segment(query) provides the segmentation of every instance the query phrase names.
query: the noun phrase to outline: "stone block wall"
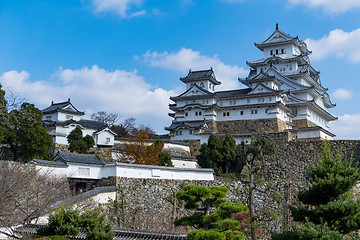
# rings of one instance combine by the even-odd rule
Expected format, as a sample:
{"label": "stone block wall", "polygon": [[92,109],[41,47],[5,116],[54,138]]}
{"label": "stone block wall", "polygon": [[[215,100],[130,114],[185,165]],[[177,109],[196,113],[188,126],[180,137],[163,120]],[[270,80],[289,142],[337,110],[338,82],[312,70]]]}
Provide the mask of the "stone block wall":
{"label": "stone block wall", "polygon": [[207,121],[207,125],[216,133],[224,133],[222,134],[231,133],[239,133],[262,132],[281,132],[286,130],[286,123],[282,120],[275,118],[270,119],[266,119],[246,120],[222,121]]}
{"label": "stone block wall", "polygon": [[297,128],[309,127],[313,127],[318,126],[318,125],[307,119],[303,119],[299,120],[293,120],[292,122],[295,126],[293,127],[294,129]]}
{"label": "stone block wall", "polygon": [[[119,227],[126,228],[135,228],[147,230],[162,231],[175,231],[178,233],[185,233],[191,228],[181,227],[173,227],[173,220],[190,214],[190,212],[183,207],[183,203],[177,203],[175,208],[173,204],[174,194],[180,189],[183,184],[193,184],[205,186],[226,186],[229,190],[227,197],[228,201],[247,203],[247,187],[242,182],[238,181],[215,180],[213,181],[188,181],[174,180],[117,178],[118,195],[118,199],[123,205],[123,210],[122,214],[125,218]],[[287,209],[286,202],[290,195],[288,183],[284,182],[274,182],[265,186],[259,187],[259,191],[255,192],[256,200],[256,211],[259,213],[265,211],[272,210],[278,214],[278,218],[270,223],[262,222],[261,227],[266,234],[270,231],[279,231],[281,226],[287,225]]]}

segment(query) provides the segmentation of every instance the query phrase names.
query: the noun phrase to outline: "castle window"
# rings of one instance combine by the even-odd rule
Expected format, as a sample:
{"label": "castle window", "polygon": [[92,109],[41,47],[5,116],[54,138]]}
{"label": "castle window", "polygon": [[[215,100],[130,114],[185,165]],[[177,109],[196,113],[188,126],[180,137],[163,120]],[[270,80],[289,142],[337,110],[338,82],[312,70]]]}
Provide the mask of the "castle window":
{"label": "castle window", "polygon": [[202,112],[199,112],[199,116],[203,115],[202,114]]}
{"label": "castle window", "polygon": [[195,112],[195,116],[198,116],[198,112]]}
{"label": "castle window", "polygon": [[223,112],[223,116],[225,117],[226,116],[230,116],[230,112]]}
{"label": "castle window", "polygon": [[258,101],[260,103],[265,101],[265,99],[263,98],[259,98]]}
{"label": "castle window", "polygon": [[285,49],[281,49],[281,54],[285,54]]}
{"label": "castle window", "polygon": [[185,114],[186,118],[188,116],[188,112],[186,112]]}
{"label": "castle window", "polygon": [[243,115],[245,113],[242,111],[240,111],[240,115]]}
{"label": "castle window", "polygon": [[204,88],[204,83],[202,83],[201,82],[200,87]]}
{"label": "castle window", "polygon": [[109,143],[110,142],[110,138],[106,138],[106,142]]}
{"label": "castle window", "polygon": [[273,101],[272,100],[272,97],[269,97],[269,102]]}
{"label": "castle window", "polygon": [[273,50],[270,50],[270,55],[273,55]]}
{"label": "castle window", "polygon": [[206,100],[206,104],[210,103],[209,102],[209,100]]}
{"label": "castle window", "polygon": [[51,116],[46,116],[46,120],[51,121]]}
{"label": "castle window", "polygon": [[257,114],[257,110],[255,109],[256,110],[251,110],[251,114]]}
{"label": "castle window", "polygon": [[192,130],[189,130],[189,134],[191,135],[193,133]]}
{"label": "castle window", "polygon": [[268,109],[265,109],[265,113],[268,113]]}
{"label": "castle window", "polygon": [[182,135],[182,131],[181,130],[177,132],[179,132],[179,135]]}
{"label": "castle window", "polygon": [[276,50],[276,55],[280,54],[279,53],[279,50],[277,48]]}
{"label": "castle window", "polygon": [[70,120],[73,119],[73,116],[69,115],[66,115],[66,119]]}
{"label": "castle window", "polygon": [[247,103],[250,103],[250,99],[247,99]]}

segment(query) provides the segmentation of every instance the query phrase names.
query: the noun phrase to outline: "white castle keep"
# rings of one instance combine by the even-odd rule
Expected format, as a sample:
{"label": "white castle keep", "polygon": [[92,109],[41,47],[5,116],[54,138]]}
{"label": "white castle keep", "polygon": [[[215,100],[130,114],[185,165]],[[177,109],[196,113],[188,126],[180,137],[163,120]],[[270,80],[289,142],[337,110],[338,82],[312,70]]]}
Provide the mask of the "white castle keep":
{"label": "white castle keep", "polygon": [[173,117],[172,124],[164,129],[170,131],[170,140],[198,140],[202,143],[207,141],[208,137],[212,134],[222,135],[228,133],[232,135],[238,142],[250,140],[253,133],[260,132],[278,132],[289,131],[293,139],[325,138],[332,139],[335,135],[329,131],[329,122],[338,119],[327,110],[336,106],[330,100],[328,89],[323,86],[320,80],[319,72],[311,66],[309,58],[311,52],[307,47],[306,43],[285,33],[276,26],[274,33],[263,42],[255,43],[256,47],[263,52],[263,58],[253,61],[248,61],[247,64],[250,68],[249,76],[237,79],[247,88],[224,91],[215,91],[215,87],[222,83],[216,79],[213,69],[197,71],[189,71],[188,76],[179,79],[186,84],[186,91],[180,95],[169,98],[175,103],[169,105],[171,112],[169,116]]}

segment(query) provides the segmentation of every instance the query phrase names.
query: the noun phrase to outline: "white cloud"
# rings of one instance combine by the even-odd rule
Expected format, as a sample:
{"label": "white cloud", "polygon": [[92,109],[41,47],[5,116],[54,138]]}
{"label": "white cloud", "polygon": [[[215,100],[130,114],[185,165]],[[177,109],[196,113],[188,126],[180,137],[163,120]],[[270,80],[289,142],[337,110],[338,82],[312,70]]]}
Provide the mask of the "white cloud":
{"label": "white cloud", "polygon": [[109,12],[118,14],[120,17],[125,18],[129,17],[129,18],[143,15],[146,13],[145,10],[137,11],[138,12],[129,13],[130,8],[135,5],[135,6],[139,6],[141,5],[143,0],[93,0],[93,3],[95,7],[95,12]]}
{"label": "white cloud", "polygon": [[167,114],[169,112],[168,105],[170,101],[169,97],[179,94],[173,91],[169,91],[159,88],[153,88],[150,84],[146,83],[143,77],[139,75],[137,71],[130,72],[121,70],[108,71],[95,65],[90,68],[85,67],[81,69],[74,70],[70,69],[60,69],[51,77],[52,81],[30,81],[28,72],[22,71],[23,72],[12,71],[3,73],[0,77],[0,81],[3,85],[5,90],[9,86],[22,97],[26,98],[40,108],[47,107],[52,101],[56,102],[65,101],[70,97],[75,106],[89,115],[94,112],[101,111],[116,112],[120,114],[123,120],[128,117],[135,117],[141,123],[150,124],[158,131],[163,131],[164,126],[169,124],[170,119]]}
{"label": "white cloud", "polygon": [[346,100],[352,98],[353,95],[351,91],[346,89],[339,89],[335,90],[332,94],[332,98],[333,97],[336,99],[342,100]]}
{"label": "white cloud", "polygon": [[312,54],[312,59],[323,59],[330,56],[334,56],[340,58],[344,58],[349,60],[352,62],[360,62],[360,28],[356,29],[351,32],[344,32],[343,30],[337,29],[332,31],[321,39],[317,40],[309,39],[304,40],[308,45],[310,50],[314,50]]}
{"label": "white cloud", "polygon": [[213,67],[217,80],[221,81],[223,83],[216,89],[231,89],[238,88],[239,84],[237,78],[240,76],[244,76],[249,72],[246,70],[236,65],[227,65],[221,61],[217,55],[210,57],[203,55],[199,51],[194,51],[191,49],[183,48],[179,51],[170,53],[166,51],[161,53],[153,52],[149,50],[143,55],[137,58],[150,65],[153,66],[176,70],[182,74],[186,75],[189,69],[197,70],[208,69],[211,67]]}
{"label": "white cloud", "polygon": [[338,120],[336,121],[330,122],[330,131],[334,132],[336,134],[336,138],[339,139],[360,139],[360,130],[359,126],[360,118],[360,114],[345,114],[341,116],[340,115]]}
{"label": "white cloud", "polygon": [[323,9],[326,13],[334,14],[335,13],[343,13],[354,8],[360,8],[360,1],[358,0],[288,0],[288,3],[293,4],[302,4],[306,5],[310,7],[319,7]]}

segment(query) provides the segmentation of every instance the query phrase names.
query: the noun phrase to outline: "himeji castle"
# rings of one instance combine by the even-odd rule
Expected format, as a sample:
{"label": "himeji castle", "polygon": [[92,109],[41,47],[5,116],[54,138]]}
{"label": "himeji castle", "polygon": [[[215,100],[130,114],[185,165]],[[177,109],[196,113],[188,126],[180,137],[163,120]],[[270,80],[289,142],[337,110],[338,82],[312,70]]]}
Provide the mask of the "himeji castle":
{"label": "himeji castle", "polygon": [[216,86],[222,84],[216,77],[213,69],[194,71],[190,70],[186,77],[179,79],[186,84],[186,92],[170,98],[174,103],[169,105],[171,111],[170,115],[173,119],[172,124],[164,129],[170,131],[170,140],[198,140],[202,143],[207,141],[208,137],[212,134],[222,135],[228,133],[232,135],[238,142],[251,139],[252,134],[258,132],[268,133],[290,131],[293,139],[320,138],[332,139],[334,135],[329,130],[329,122],[338,119],[327,111],[335,106],[327,93],[328,89],[323,86],[320,80],[319,72],[311,66],[309,56],[311,52],[307,47],[306,43],[283,32],[276,23],[276,28],[272,35],[264,41],[254,44],[264,54],[262,59],[247,62],[250,71],[247,77],[238,79],[247,88],[224,91],[215,91]]}

